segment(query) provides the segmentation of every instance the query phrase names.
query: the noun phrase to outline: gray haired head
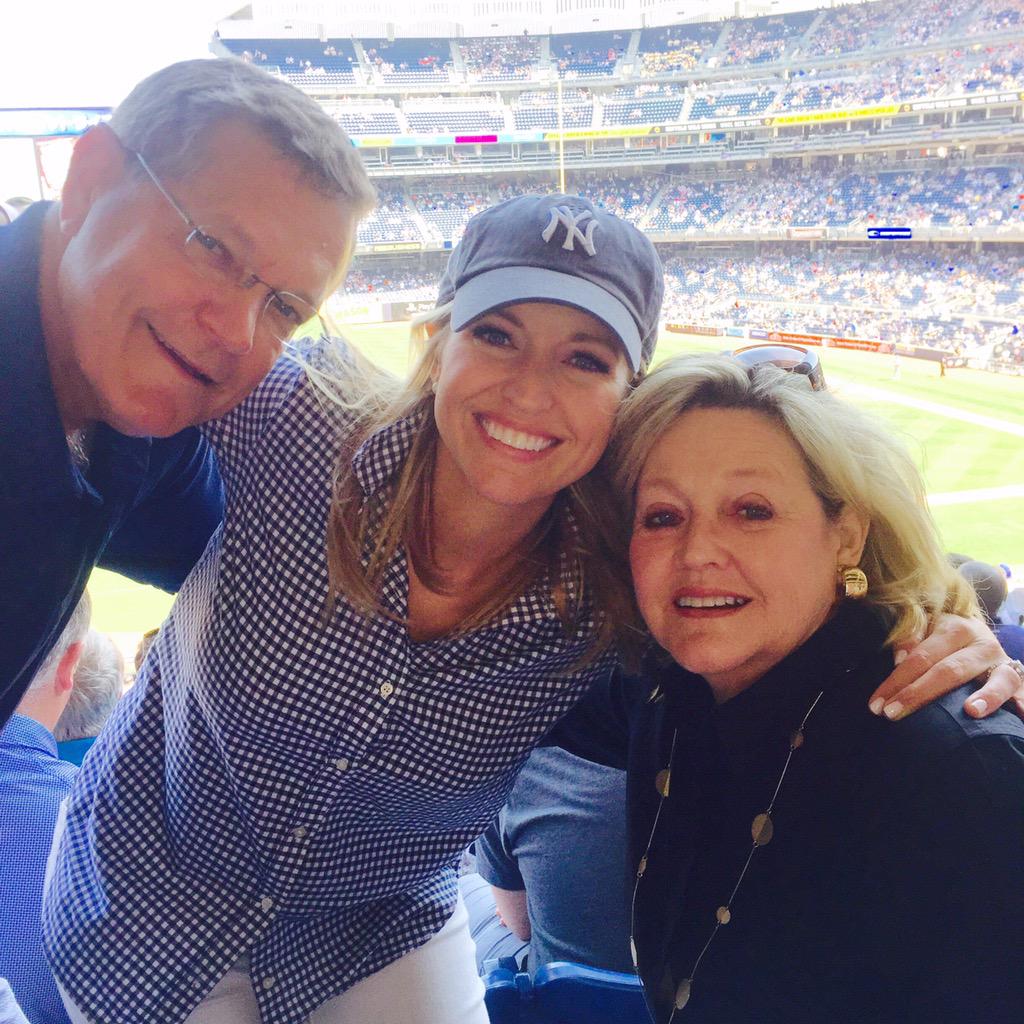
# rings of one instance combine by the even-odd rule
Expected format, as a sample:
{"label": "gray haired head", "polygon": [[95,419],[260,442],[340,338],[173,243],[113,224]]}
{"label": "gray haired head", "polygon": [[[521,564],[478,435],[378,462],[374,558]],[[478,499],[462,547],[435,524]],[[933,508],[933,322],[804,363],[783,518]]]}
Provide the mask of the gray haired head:
{"label": "gray haired head", "polygon": [[187,60],[167,66],[140,81],[116,109],[108,123],[125,147],[142,154],[156,173],[183,178],[202,167],[206,142],[220,124],[227,121],[246,121],[286,157],[295,162],[314,187],[328,195],[346,199],[360,216],[375,206],[376,194],[356,150],[342,128],[310,97],[278,77],[242,61],[228,58]]}
{"label": "gray haired head", "polygon": [[124,662],[120,651],[108,636],[91,630],[85,638],[81,655],[73,676],[73,685],[69,699],[53,730],[57,742],[96,737],[120,698],[124,684]]}
{"label": "gray haired head", "polygon": [[84,641],[90,629],[91,613],[91,601],[88,592],[83,592],[71,613],[60,635],[52,647],[30,683],[29,690],[38,690],[51,681],[64,655],[72,645]]}

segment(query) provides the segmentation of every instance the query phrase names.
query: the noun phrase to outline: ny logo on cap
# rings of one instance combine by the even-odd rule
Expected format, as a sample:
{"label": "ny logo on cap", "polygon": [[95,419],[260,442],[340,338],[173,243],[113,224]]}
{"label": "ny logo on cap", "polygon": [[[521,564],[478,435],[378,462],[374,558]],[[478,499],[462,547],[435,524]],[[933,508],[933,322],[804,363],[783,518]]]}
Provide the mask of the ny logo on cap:
{"label": "ny logo on cap", "polygon": [[[594,232],[598,226],[598,222],[594,219],[591,211],[585,209],[576,214],[566,206],[551,207],[549,222],[540,235],[546,243],[550,242],[559,224],[565,225],[566,233],[562,248],[573,251],[577,238],[589,256],[597,255],[593,239]],[[589,220],[584,233],[579,226]]]}

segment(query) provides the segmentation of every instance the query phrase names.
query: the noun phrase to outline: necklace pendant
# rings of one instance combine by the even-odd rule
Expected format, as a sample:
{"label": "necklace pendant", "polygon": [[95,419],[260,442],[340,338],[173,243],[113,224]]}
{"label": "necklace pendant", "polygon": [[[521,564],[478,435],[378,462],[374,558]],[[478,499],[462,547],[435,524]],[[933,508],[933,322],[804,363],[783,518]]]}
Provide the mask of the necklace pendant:
{"label": "necklace pendant", "polygon": [[751,831],[753,840],[756,846],[765,846],[769,844],[773,836],[774,827],[770,815],[766,812],[756,815],[752,822]]}
{"label": "necklace pendant", "polygon": [[804,734],[802,729],[798,729],[791,735],[790,746],[792,750],[798,749],[803,745],[804,739]]}
{"label": "necklace pendant", "polygon": [[645,854],[641,859],[638,865],[637,872],[637,877],[642,877],[646,871],[647,863],[647,855]]}
{"label": "necklace pendant", "polygon": [[635,941],[632,935],[630,935],[630,952],[634,970],[638,970],[638,956]]}
{"label": "necklace pendant", "polygon": [[716,912],[716,920],[721,925],[727,925],[731,920],[731,912],[729,906],[720,906]]}
{"label": "necklace pendant", "polygon": [[655,785],[656,789],[663,798],[669,797],[671,772],[669,768],[665,768],[658,772],[655,779]]}
{"label": "necklace pendant", "polygon": [[680,983],[676,991],[674,999],[674,1005],[676,1010],[682,1010],[690,999],[692,983],[692,978],[685,978]]}

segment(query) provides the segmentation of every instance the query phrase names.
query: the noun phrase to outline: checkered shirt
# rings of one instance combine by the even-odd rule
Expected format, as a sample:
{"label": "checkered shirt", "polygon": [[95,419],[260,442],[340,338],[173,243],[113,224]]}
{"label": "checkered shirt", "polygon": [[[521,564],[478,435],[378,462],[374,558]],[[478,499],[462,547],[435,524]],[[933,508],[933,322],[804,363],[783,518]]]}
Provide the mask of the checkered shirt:
{"label": "checkered shirt", "polygon": [[[247,953],[256,998],[265,1024],[298,1024],[324,1002],[423,943],[447,921],[456,897],[454,861],[501,807],[530,749],[607,666],[606,658],[570,674],[592,635],[592,620],[568,638],[555,615],[548,581],[534,587],[497,620],[463,637],[415,644],[399,621],[361,616],[342,599],[325,612],[328,583],[325,543],[332,471],[351,421],[317,401],[300,366],[283,359],[248,401],[207,430],[219,459],[228,499],[226,519],[184,586],[137,680],[93,749],[73,789],[64,839],[44,911],[44,941],[57,978],[91,1020],[105,1024],[172,1024],[183,1020],[234,962]],[[405,419],[374,434],[356,451],[351,464],[371,508],[383,509],[419,424]],[[407,564],[401,551],[385,574],[382,600],[400,618],[407,612]]]}

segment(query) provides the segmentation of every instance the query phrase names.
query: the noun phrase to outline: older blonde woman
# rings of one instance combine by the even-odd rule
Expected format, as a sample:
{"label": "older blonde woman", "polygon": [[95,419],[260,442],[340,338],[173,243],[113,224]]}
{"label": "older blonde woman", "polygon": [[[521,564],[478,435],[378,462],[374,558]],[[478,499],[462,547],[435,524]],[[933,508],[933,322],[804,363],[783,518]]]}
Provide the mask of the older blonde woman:
{"label": "older blonde woman", "polygon": [[976,615],[973,593],[948,565],[926,508],[919,473],[894,437],[877,422],[801,377],[767,366],[749,370],[725,356],[675,359],[656,369],[625,403],[608,458],[632,523],[630,557],[639,608],[661,650],[642,678],[614,677],[563,725],[560,738],[579,752],[614,763],[615,732],[628,736],[629,818],[634,885],[632,933],[634,956],[656,1022],[931,1022],[1018,1021],[1024,1003],[1024,809],[1024,724],[1003,711],[981,723],[965,715],[963,689],[896,723],[870,713],[869,696],[893,667],[893,646],[930,626],[941,612]]}

